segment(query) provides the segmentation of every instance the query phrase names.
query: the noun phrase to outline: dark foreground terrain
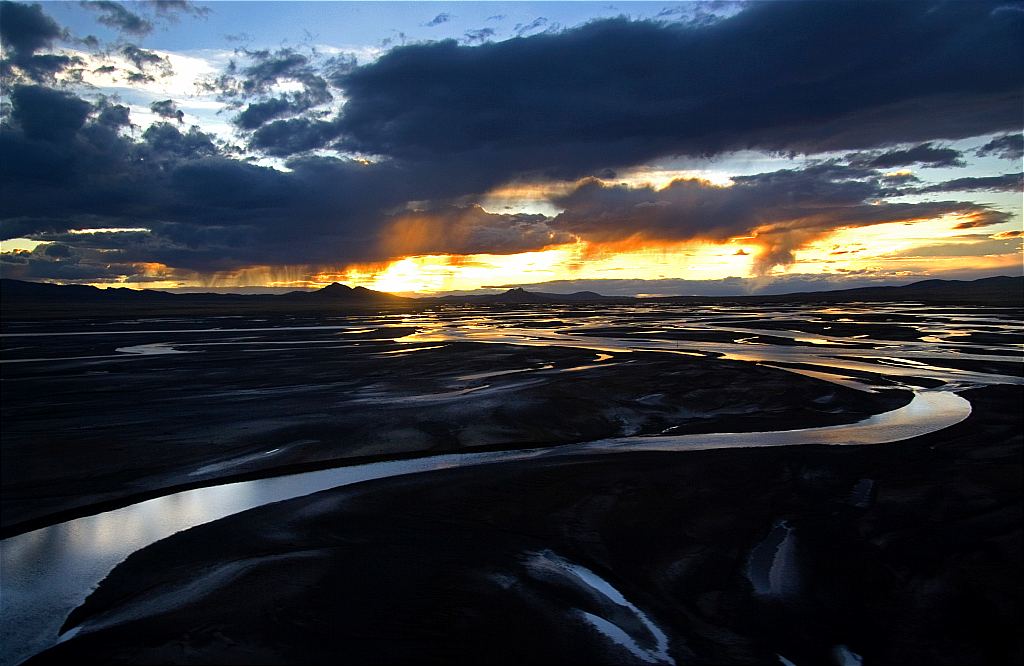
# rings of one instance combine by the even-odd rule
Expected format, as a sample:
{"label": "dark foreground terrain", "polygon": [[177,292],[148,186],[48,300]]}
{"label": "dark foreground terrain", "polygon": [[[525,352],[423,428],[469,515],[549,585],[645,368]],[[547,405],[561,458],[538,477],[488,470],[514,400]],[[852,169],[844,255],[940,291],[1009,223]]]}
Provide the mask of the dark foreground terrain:
{"label": "dark foreground terrain", "polygon": [[841,448],[813,447],[603,456],[538,465],[501,465],[383,480],[256,509],[166,539],[132,555],[65,624],[88,631],[37,657],[29,663],[277,663],[392,662],[542,663],[851,664],[858,654],[866,664],[1012,664],[1021,662],[1021,434],[1021,388],[1001,386],[967,392],[975,410],[968,420],[945,431],[895,445]]}
{"label": "dark foreground terrain", "polygon": [[[403,311],[3,320],[0,382],[3,402],[0,663],[438,663],[899,664],[1020,664],[1022,480],[1022,315],[1019,308],[922,304],[775,305],[752,312],[744,305],[575,304],[563,305],[457,305]],[[856,433],[864,421],[885,423],[875,446]],[[693,449],[713,440],[716,446],[756,447],[770,439],[778,448]],[[919,429],[897,435],[906,417]]]}

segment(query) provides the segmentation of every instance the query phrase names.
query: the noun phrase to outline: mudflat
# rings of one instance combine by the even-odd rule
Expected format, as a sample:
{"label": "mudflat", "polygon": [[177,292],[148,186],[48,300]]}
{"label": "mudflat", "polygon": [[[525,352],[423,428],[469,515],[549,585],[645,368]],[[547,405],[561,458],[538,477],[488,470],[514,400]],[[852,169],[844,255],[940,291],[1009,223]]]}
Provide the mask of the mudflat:
{"label": "mudflat", "polygon": [[84,632],[29,662],[58,663],[89,658],[111,663],[333,662],[340,653],[359,663],[450,661],[465,663],[777,663],[779,654],[794,663],[830,663],[845,652],[861,656],[866,663],[1015,663],[1020,657],[1021,574],[1018,560],[1021,538],[1021,388],[1002,386],[966,392],[975,409],[967,420],[942,432],[891,445],[856,447],[805,447],[602,456],[536,464],[497,465],[381,480],[263,507],[175,535],[129,557],[65,623]]}
{"label": "mudflat", "polygon": [[[780,305],[752,314],[739,305],[465,306],[373,313],[4,320],[1,366],[4,415],[3,515],[5,572],[4,663],[64,663],[74,659],[115,663],[336,662],[340,655],[358,662],[683,663],[1011,663],[1019,658],[1022,439],[1020,311],[999,307],[939,308],[903,305]],[[867,440],[854,435],[869,423],[900,423],[895,413],[914,415],[924,436],[887,425]],[[304,486],[308,470],[329,481]]]}
{"label": "mudflat", "polygon": [[395,456],[496,448],[541,447],[627,435],[780,429],[849,423],[909,402],[907,391],[867,393],[748,363],[717,358],[713,353],[691,355],[622,350],[608,353],[559,345],[527,346],[460,341],[402,342],[420,328],[365,319],[197,319],[186,321],[124,322],[98,320],[91,328],[4,337],[3,404],[2,528],[6,534],[49,523],[97,506],[107,507],[174,489],[281,469],[293,470]]}

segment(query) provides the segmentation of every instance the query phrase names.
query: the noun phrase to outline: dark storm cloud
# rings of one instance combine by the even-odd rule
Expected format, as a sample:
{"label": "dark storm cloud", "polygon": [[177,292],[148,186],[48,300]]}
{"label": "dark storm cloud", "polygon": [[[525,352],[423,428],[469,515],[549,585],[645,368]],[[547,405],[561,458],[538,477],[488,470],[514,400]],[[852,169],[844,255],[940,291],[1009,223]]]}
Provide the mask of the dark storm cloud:
{"label": "dark storm cloud", "polygon": [[4,56],[0,60],[0,73],[5,81],[12,79],[17,80],[17,73],[28,79],[38,82],[50,81],[56,74],[72,66],[82,64],[82,60],[76,57],[57,54],[36,54],[40,50],[52,46],[53,42],[66,37],[65,31],[43,12],[39,4],[25,5],[4,0],[0,5],[0,44]]}
{"label": "dark storm cloud", "polygon": [[244,77],[242,84],[245,92],[262,92],[265,87],[277,82],[281,78],[294,76],[306,71],[310,60],[305,56],[289,48],[285,48],[275,52],[266,50],[258,51],[242,51],[255,62],[241,70]]}
{"label": "dark storm cloud", "polygon": [[188,132],[183,133],[175,126],[165,122],[155,123],[146,129],[142,136],[143,144],[153,155],[165,158],[169,156],[181,158],[199,157],[217,154],[217,149],[210,136],[202,132],[195,126],[191,127]]}
{"label": "dark storm cloud", "polygon": [[92,105],[70,94],[40,86],[24,85],[16,85],[11,94],[12,120],[21,127],[27,138],[54,141],[63,141],[73,137],[82,126],[92,109]]}
{"label": "dark storm cloud", "polygon": [[237,52],[249,61],[247,65],[237,69],[237,76],[233,75],[220,87],[223,94],[245,96],[265,93],[269,87],[283,80],[294,80],[319,85],[320,78],[311,65],[310,57],[290,48],[283,48],[276,51],[264,50],[255,51],[243,49]]}
{"label": "dark storm cloud", "polygon": [[272,120],[295,113],[295,106],[285,98],[272,98],[263,102],[256,102],[250,104],[232,120],[240,129],[254,130]]}
{"label": "dark storm cloud", "polygon": [[208,136],[193,128],[184,134],[171,124],[159,123],[147,129],[139,142],[134,142],[118,132],[127,119],[127,110],[103,100],[96,106],[65,94],[43,88],[23,86],[15,89],[11,126],[0,128],[0,155],[17,155],[19,159],[0,159],[0,225],[7,238],[27,233],[83,227],[126,227],[139,226],[130,218],[134,215],[159,217],[167,171],[182,160],[216,153],[216,148]]}
{"label": "dark storm cloud", "polygon": [[[240,67],[234,60],[227,73],[206,84],[209,89],[218,93],[221,100],[227,102],[229,108],[243,110],[231,120],[238,128],[251,131],[259,128],[270,121],[292,117],[333,100],[328,79],[344,75],[356,65],[353,58],[342,55],[314,64],[312,57],[289,47],[275,51],[263,50],[253,51],[242,49],[235,52],[248,63]],[[296,82],[302,85],[302,90],[273,95],[272,88],[280,82]],[[298,123],[291,126],[298,128]]]}
{"label": "dark storm cloud", "polygon": [[[0,127],[0,153],[19,156],[18,160],[0,160],[0,234],[5,238],[58,239],[76,249],[101,240],[107,253],[100,254],[107,262],[161,262],[183,270],[214,271],[250,265],[381,260],[380,225],[395,220],[408,201],[461,195],[465,192],[443,174],[420,174],[394,162],[370,165],[343,159],[309,158],[290,160],[288,173],[224,157],[213,139],[194,127],[185,132],[172,123],[155,123],[136,140],[118,133],[119,121],[111,122],[109,102],[100,108],[68,95],[41,88],[18,88],[11,124]],[[66,235],[68,230],[145,226],[151,233],[80,237]],[[37,120],[31,113],[37,99],[50,95],[48,121]],[[87,257],[78,262],[79,269],[93,260]]]}
{"label": "dark storm cloud", "polygon": [[5,51],[9,49],[14,59],[18,60],[30,57],[38,50],[48,47],[57,39],[63,37],[63,29],[52,19],[43,13],[41,6],[37,4],[27,5],[4,0],[0,5],[0,35]]}
{"label": "dark storm cloud", "polygon": [[915,193],[952,192],[963,191],[997,191],[1018,192],[1024,190],[1024,173],[1017,173],[986,177],[968,177],[950,180],[941,183],[911,190]]}
{"label": "dark storm cloud", "polygon": [[261,127],[254,133],[250,141],[251,146],[275,156],[286,156],[311,150],[324,146],[339,135],[340,130],[336,121],[328,121],[305,118],[293,118],[285,120],[276,120]]}
{"label": "dark storm cloud", "polygon": [[150,110],[161,117],[176,120],[179,124],[184,122],[184,112],[177,108],[173,100],[168,99],[150,103]]}
{"label": "dark storm cloud", "polygon": [[979,156],[995,155],[1003,159],[1020,161],[1024,155],[1024,133],[1019,133],[1005,135],[992,140],[977,150]]}
{"label": "dark storm cloud", "polygon": [[884,175],[881,180],[887,185],[894,187],[898,187],[920,182],[919,178],[908,172],[901,172]]}
{"label": "dark storm cloud", "polygon": [[141,267],[130,262],[122,262],[118,260],[116,252],[112,253],[106,250],[99,250],[84,248],[75,248],[59,244],[48,244],[39,246],[30,252],[6,253],[0,255],[0,260],[3,264],[3,276],[15,279],[77,281],[92,281],[121,278],[126,276],[144,280]]}
{"label": "dark storm cloud", "polygon": [[150,237],[148,230],[142,231],[97,231],[85,233],[79,231],[75,233],[65,232],[39,233],[35,235],[35,240],[56,244],[71,246],[76,250],[106,250],[117,247],[146,242]]}
{"label": "dark storm cloud", "polygon": [[256,130],[272,120],[296,116],[320,104],[330,101],[332,96],[325,86],[316,89],[287,94],[248,104],[232,121],[239,128],[245,130]]}
{"label": "dark storm cloud", "polygon": [[47,245],[44,250],[44,254],[49,257],[66,258],[71,256],[72,252],[71,248],[65,245],[54,244],[52,245]]}
{"label": "dark storm cloud", "polygon": [[97,114],[96,122],[99,125],[115,129],[122,127],[127,127],[131,125],[130,118],[130,111],[128,107],[111,101],[104,96],[101,96],[94,106]]}
{"label": "dark storm cloud", "polygon": [[[254,265],[309,264],[335,265],[351,261],[375,261],[389,258],[398,247],[474,251],[516,251],[547,244],[553,237],[542,216],[495,216],[476,207],[448,205],[440,202],[466,193],[462,185],[444,173],[422,172],[394,161],[370,164],[341,159],[309,157],[288,161],[288,173],[224,157],[210,137],[192,127],[187,133],[170,123],[155,123],[135,142],[101,120],[110,108],[98,109],[68,96],[56,100],[74,112],[55,136],[28,135],[18,122],[0,129],[0,151],[25,156],[20,161],[0,161],[0,230],[4,238],[25,237],[59,242],[74,249],[77,254],[58,267],[51,257],[34,257],[29,277],[81,279],[95,261],[116,267],[116,275],[131,274],[126,268],[140,262],[161,262],[178,270],[208,272]],[[69,235],[70,229],[143,226],[149,233]],[[112,270],[96,264],[95,280],[110,275]],[[409,201],[425,201],[429,204],[410,211]]]}
{"label": "dark storm cloud", "polygon": [[28,260],[27,256],[30,252],[23,250],[15,250],[13,251],[0,253],[0,265],[4,270],[2,271],[5,277],[12,266],[22,266],[27,264]]}
{"label": "dark storm cloud", "polygon": [[[16,63],[11,60],[11,64],[16,64],[25,77],[36,82],[51,82],[57,74],[66,71],[75,66],[83,65],[84,61],[80,58],[73,56],[50,54],[36,55]],[[7,74],[7,67],[0,67],[4,72],[5,78]],[[7,65],[6,61],[2,64]]]}
{"label": "dark storm cloud", "polygon": [[[127,118],[108,101],[93,105],[47,88],[22,86],[15,91],[11,126],[0,129],[0,151],[22,159],[0,161],[0,230],[5,238],[26,237],[55,241],[76,250],[74,265],[33,264],[33,276],[82,274],[95,261],[117,266],[119,276],[132,264],[159,262],[181,271],[207,272],[257,265],[331,265],[431,252],[520,252],[580,238],[599,244],[633,240],[662,242],[701,238],[720,240],[756,232],[761,269],[793,260],[793,251],[835,228],[930,218],[958,212],[967,224],[981,226],[1007,220],[1007,215],[978,204],[946,201],[911,204],[878,202],[892,189],[874,169],[823,161],[803,168],[735,178],[733,187],[719,188],[702,181],[678,181],[661,190],[608,186],[590,180],[555,202],[566,211],[552,220],[538,215],[496,215],[464,201],[465,197],[488,187],[494,176],[476,162],[449,162],[447,169],[426,168],[421,164],[391,159],[370,163],[326,157],[291,158],[284,172],[225,157],[211,137],[194,127],[185,132],[172,123],[154,123],[135,142],[117,132]],[[141,226],[151,232],[76,236],[68,230]],[[46,122],[32,114],[39,105],[48,108]],[[260,131],[279,126],[277,121],[265,125]],[[108,273],[100,264],[95,278]]]}
{"label": "dark storm cloud", "polygon": [[874,169],[892,169],[905,166],[918,165],[929,167],[962,167],[968,165],[964,160],[964,154],[951,148],[937,148],[930,142],[916,145],[912,148],[888,151],[881,153],[863,153],[850,156],[850,163],[868,167]]}
{"label": "dark storm cloud", "polygon": [[[330,265],[387,259],[409,252],[518,252],[578,238],[598,243],[639,240],[723,239],[756,231],[762,269],[793,260],[793,251],[833,229],[961,214],[965,225],[984,226],[1010,219],[991,207],[961,202],[886,203],[914,181],[885,179],[872,164],[813,163],[805,168],[735,178],[731,188],[681,180],[664,189],[609,187],[590,180],[556,202],[566,209],[560,216],[496,215],[473,205],[477,195],[518,178],[613,177],[615,170],[671,153],[710,154],[741,148],[787,151],[856,150],[870,162],[901,151],[940,160],[930,142],[1019,128],[1022,75],[1019,16],[973,3],[931,4],[752,3],[737,15],[699,26],[613,20],[593,22],[577,29],[469,47],[452,41],[399,47],[361,68],[350,55],[325,60],[309,50],[240,51],[231,69],[211,85],[237,114],[233,121],[258,152],[288,158],[284,171],[234,159],[202,130],[163,121],[131,136],[128,108],[105,100],[94,104],[42,86],[12,87],[11,119],[0,132],[0,230],[5,238],[26,236],[72,249],[66,258],[36,252],[3,258],[36,276],[149,276],[139,265],[160,262],[181,271],[207,272],[259,265]],[[164,70],[161,55],[138,47],[118,45],[144,79]],[[373,156],[374,161],[309,156],[311,150],[333,146]],[[37,38],[16,47],[31,55],[57,37],[42,23]],[[144,226],[149,233],[71,234],[70,230]],[[321,110],[343,88],[346,104],[337,117]],[[298,81],[302,90],[281,95],[277,84]]]}
{"label": "dark storm cloud", "polygon": [[732,187],[717,187],[700,180],[677,180],[664,189],[609,186],[593,179],[555,201],[565,210],[551,222],[551,228],[597,243],[638,242],[665,242],[704,239],[721,242],[733,237],[757,234],[754,242],[762,247],[756,267],[762,271],[794,262],[794,251],[835,229],[932,218],[954,213],[966,216],[976,227],[1007,221],[1008,215],[974,203],[948,201],[913,203],[890,203],[879,200],[887,193],[883,182],[861,168],[825,163],[798,170],[787,170],[734,178]]}
{"label": "dark storm cloud", "polygon": [[99,13],[97,21],[102,24],[122,32],[138,36],[144,36],[152,32],[154,26],[151,22],[127,9],[123,3],[106,0],[90,0],[79,3],[84,7]]}
{"label": "dark storm cloud", "polygon": [[862,154],[851,156],[851,163],[858,164],[872,168],[887,169],[918,164],[927,167],[962,167],[966,165],[961,152],[951,148],[938,148],[929,143],[923,143],[908,149],[889,150],[880,154]]}
{"label": "dark storm cloud", "polygon": [[967,137],[1021,126],[1021,89],[1024,84],[1024,13],[991,11],[996,5],[982,3],[850,2],[751,3],[740,13],[699,28],[620,19],[595,21],[575,29],[472,47],[449,41],[394,48],[372,64],[357,68],[341,80],[347,99],[340,121],[344,146],[357,151],[418,160],[442,160],[476,154],[483,163],[578,174],[593,168],[633,164],[667,154],[709,154],[747,148],[776,151],[819,151],[874,148],[898,143]]}

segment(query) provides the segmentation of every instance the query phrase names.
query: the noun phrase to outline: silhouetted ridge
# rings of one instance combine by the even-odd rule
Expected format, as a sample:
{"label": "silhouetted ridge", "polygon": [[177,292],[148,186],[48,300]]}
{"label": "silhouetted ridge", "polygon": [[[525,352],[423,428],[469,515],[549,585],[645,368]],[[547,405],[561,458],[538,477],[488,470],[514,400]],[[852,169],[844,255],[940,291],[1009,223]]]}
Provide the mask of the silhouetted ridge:
{"label": "silhouetted ridge", "polygon": [[553,301],[545,295],[529,292],[521,288],[513,288],[503,293],[489,297],[488,302],[499,303],[523,304],[536,303],[549,303]]}
{"label": "silhouetted ridge", "polygon": [[1024,277],[999,276],[969,281],[930,279],[902,286],[869,287],[817,292],[801,292],[777,295],[716,296],[681,296],[644,299],[606,296],[590,291],[561,294],[533,292],[517,287],[499,294],[463,295],[415,299],[402,297],[357,286],[353,288],[337,282],[312,292],[295,291],[280,295],[255,294],[251,295],[207,293],[176,294],[162,291],[119,288],[100,288],[80,285],[60,285],[0,279],[0,299],[4,306],[43,304],[90,304],[202,306],[273,304],[279,306],[295,303],[322,303],[364,305],[419,303],[539,304],[584,303],[624,304],[638,302],[704,303],[725,302],[759,303],[882,302],[968,303],[1024,307]]}
{"label": "silhouetted ridge", "polygon": [[317,292],[312,292],[327,296],[336,296],[347,295],[354,291],[351,287],[334,281],[333,283],[321,289]]}
{"label": "silhouetted ridge", "polygon": [[802,303],[831,302],[916,302],[943,304],[971,303],[993,305],[1024,306],[1024,277],[997,276],[970,281],[931,279],[900,286],[867,287],[817,292],[800,292],[777,295],[759,295],[728,297],[703,297],[699,296],[662,298],[657,300],[675,302],[702,302],[721,301],[760,303],[779,303],[783,302]]}
{"label": "silhouetted ridge", "polygon": [[322,299],[336,301],[360,302],[375,301],[398,301],[411,300],[388,293],[371,290],[361,286],[353,288],[341,283],[335,282],[318,290],[310,292],[291,292],[283,296],[292,299]]}
{"label": "silhouetted ridge", "polygon": [[409,299],[360,287],[353,288],[336,282],[316,291],[294,291],[279,295],[265,294],[255,294],[191,293],[181,294],[152,290],[136,290],[124,288],[108,288],[104,289],[82,285],[60,285],[4,279],[0,281],[0,296],[5,304],[58,303],[121,303],[190,305],[195,304],[238,303],[258,304],[262,302],[279,304],[293,302],[307,302],[321,300],[332,302],[370,303],[377,302],[403,302]]}

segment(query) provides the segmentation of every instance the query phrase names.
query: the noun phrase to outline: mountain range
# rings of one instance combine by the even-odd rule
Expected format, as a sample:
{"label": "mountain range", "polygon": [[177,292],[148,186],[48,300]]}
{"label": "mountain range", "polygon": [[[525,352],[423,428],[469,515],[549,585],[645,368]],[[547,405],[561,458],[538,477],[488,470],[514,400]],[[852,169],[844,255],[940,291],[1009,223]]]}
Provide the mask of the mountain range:
{"label": "mountain range", "polygon": [[698,303],[737,302],[749,303],[884,302],[969,303],[1016,306],[1024,306],[1024,277],[999,276],[969,281],[932,279],[901,286],[874,287],[774,295],[716,296],[679,296],[644,298],[606,296],[590,291],[562,294],[532,292],[518,287],[496,294],[412,298],[336,283],[314,291],[295,291],[277,295],[263,294],[245,295],[213,293],[174,294],[166,291],[51,284],[0,279],[0,299],[5,309],[17,306],[86,304],[128,306],[198,306],[259,305],[316,307],[320,306],[373,306],[439,304],[487,304],[530,305],[585,303],[604,304],[624,304],[638,302]]}

